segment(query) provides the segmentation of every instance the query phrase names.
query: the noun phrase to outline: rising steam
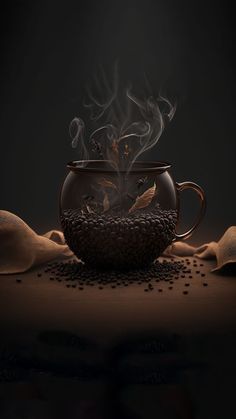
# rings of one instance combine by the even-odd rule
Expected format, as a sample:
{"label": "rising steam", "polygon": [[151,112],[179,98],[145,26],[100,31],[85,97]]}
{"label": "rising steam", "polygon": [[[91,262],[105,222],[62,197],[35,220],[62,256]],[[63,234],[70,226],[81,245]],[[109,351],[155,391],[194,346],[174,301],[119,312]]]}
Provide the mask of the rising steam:
{"label": "rising steam", "polygon": [[[99,84],[95,79],[96,94],[89,89],[88,91],[90,102],[85,104],[86,109],[90,111],[91,124],[94,128],[88,135],[85,142],[85,125],[81,118],[74,118],[71,123],[69,130],[72,141],[72,148],[78,148],[79,155],[81,160],[86,160],[97,157],[109,161],[110,165],[117,171],[124,170],[128,172],[131,170],[133,164],[138,158],[142,154],[156,145],[167,123],[171,121],[175,113],[176,105],[172,105],[170,101],[162,96],[157,97],[151,96],[141,99],[134,95],[130,88],[118,91],[118,80],[117,73],[114,74],[114,78],[111,85],[102,72],[102,80]],[[94,157],[90,157],[92,152]]]}
{"label": "rising steam", "polygon": [[81,165],[82,168],[84,165],[83,161],[85,161],[89,159],[89,154],[87,150],[87,148],[85,144],[85,125],[82,119],[80,118],[75,117],[71,122],[69,127],[69,131],[72,142],[71,141],[72,148],[77,148],[78,150],[81,161],[80,165]]}

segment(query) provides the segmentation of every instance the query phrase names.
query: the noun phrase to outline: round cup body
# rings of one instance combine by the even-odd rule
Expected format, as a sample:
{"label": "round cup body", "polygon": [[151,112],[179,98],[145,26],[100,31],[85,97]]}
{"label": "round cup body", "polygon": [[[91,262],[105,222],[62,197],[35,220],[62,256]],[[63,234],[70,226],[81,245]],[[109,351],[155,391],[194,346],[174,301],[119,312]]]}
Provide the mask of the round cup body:
{"label": "round cup body", "polygon": [[62,187],[60,201],[60,215],[61,223],[67,244],[77,257],[87,264],[96,268],[124,270],[143,268],[151,264],[166,248],[174,240],[179,208],[177,188],[169,172],[170,165],[163,162],[135,162],[132,169],[129,173],[123,171],[117,172],[105,161],[97,161],[77,162],[68,163],[69,172]]}

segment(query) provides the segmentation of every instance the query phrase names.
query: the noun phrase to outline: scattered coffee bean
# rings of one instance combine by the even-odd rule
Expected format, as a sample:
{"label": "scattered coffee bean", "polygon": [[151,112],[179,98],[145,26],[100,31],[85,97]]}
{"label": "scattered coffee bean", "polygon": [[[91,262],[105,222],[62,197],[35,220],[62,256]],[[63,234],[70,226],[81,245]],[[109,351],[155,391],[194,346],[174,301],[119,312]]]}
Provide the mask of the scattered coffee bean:
{"label": "scattered coffee bean", "polygon": [[[113,289],[123,287],[127,287],[132,284],[146,285],[144,288],[150,291],[154,291],[153,282],[168,282],[173,285],[174,281],[174,278],[179,278],[180,273],[185,270],[185,266],[183,262],[179,261],[167,261],[163,262],[157,261],[148,267],[141,269],[135,269],[126,271],[106,270],[99,270],[89,267],[82,263],[75,260],[71,260],[68,262],[55,262],[49,266],[48,264],[49,273],[53,273],[53,278],[55,278],[59,281],[75,281],[77,284],[79,289],[83,290],[85,286],[92,286],[97,285],[100,290],[107,286],[111,287]],[[65,286],[74,288],[74,286],[70,283]],[[164,290],[160,289],[157,291],[161,292]]]}

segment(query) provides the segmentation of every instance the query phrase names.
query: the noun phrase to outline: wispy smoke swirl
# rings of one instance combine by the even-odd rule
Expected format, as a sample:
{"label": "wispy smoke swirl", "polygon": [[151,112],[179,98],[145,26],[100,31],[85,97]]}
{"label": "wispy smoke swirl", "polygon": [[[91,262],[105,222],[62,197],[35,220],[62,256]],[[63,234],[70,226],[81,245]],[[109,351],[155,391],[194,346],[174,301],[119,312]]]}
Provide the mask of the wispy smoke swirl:
{"label": "wispy smoke swirl", "polygon": [[95,78],[96,95],[91,89],[87,89],[90,102],[85,104],[86,109],[90,110],[90,125],[94,128],[85,139],[85,125],[81,118],[74,118],[71,123],[69,128],[73,148],[78,148],[79,155],[83,165],[83,161],[89,160],[92,154],[97,157],[108,161],[113,168],[118,171],[123,170],[130,171],[134,162],[145,152],[149,150],[155,146],[159,140],[167,123],[171,121],[176,111],[176,105],[172,105],[168,99],[162,96],[157,97],[151,96],[142,99],[135,96],[130,88],[124,89],[118,89],[118,78],[116,69],[112,83],[109,83],[103,71],[100,82]]}

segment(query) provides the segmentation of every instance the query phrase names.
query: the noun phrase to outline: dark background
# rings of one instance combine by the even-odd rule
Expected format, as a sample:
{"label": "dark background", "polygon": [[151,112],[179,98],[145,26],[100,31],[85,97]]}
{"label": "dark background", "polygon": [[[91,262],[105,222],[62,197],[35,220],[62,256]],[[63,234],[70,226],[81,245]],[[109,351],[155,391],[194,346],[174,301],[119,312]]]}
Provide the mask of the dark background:
{"label": "dark background", "polygon": [[[116,2],[103,0],[99,1],[72,1],[45,2],[13,1],[1,8],[1,85],[0,106],[1,132],[0,177],[0,208],[15,212],[39,232],[58,226],[58,197],[60,188],[66,173],[66,162],[77,157],[75,151],[70,148],[68,129],[70,120],[81,113],[85,84],[101,63],[109,73],[118,58],[122,80],[131,80],[136,85],[142,82],[144,72],[148,75],[154,91],[158,92],[161,87],[168,97],[177,99],[178,106],[175,118],[164,133],[157,147],[144,157],[170,161],[173,165],[172,173],[177,181],[192,180],[198,183],[205,189],[208,200],[208,210],[204,222],[196,236],[196,240],[207,231],[210,239],[216,239],[230,225],[235,224],[236,193],[235,188],[235,136],[236,132],[235,115],[235,78],[233,8],[229,2],[185,1],[156,0]],[[186,193],[186,222],[190,222],[194,211]]]}

